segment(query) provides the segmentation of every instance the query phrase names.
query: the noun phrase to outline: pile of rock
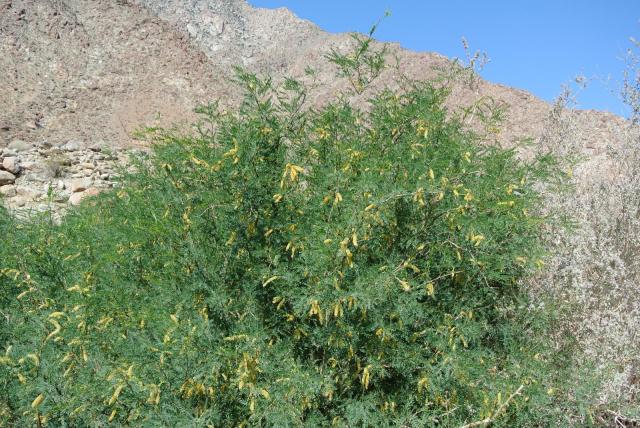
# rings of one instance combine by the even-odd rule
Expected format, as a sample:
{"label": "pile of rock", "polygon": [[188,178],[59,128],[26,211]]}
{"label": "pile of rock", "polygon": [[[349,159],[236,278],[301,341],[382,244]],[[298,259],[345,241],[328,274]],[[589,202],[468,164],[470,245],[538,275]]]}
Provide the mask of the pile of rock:
{"label": "pile of rock", "polygon": [[97,195],[101,191],[116,186],[119,169],[129,164],[129,156],[132,151],[122,149],[106,150],[100,144],[89,146],[76,142],[69,142],[59,147],[51,146],[46,143],[32,144],[19,140],[15,140],[6,147],[0,150],[0,194],[6,207],[15,214],[51,210],[60,215],[69,205],[78,205],[84,198]]}

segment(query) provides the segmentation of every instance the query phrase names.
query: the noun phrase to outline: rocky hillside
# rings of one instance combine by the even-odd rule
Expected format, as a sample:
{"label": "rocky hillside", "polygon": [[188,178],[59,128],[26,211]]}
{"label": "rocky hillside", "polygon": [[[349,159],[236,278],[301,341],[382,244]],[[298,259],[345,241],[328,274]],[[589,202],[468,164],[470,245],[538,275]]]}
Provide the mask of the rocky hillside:
{"label": "rocky hillside", "polygon": [[[233,65],[241,65],[257,72],[302,77],[307,67],[315,68],[323,89],[312,94],[312,103],[322,103],[343,85],[334,78],[335,71],[323,57],[330,49],[345,47],[351,42],[347,34],[327,34],[310,22],[299,19],[286,9],[271,10],[251,8],[244,0],[204,1],[168,0],[110,1],[53,0],[1,0],[0,9],[0,87],[8,89],[0,92],[0,148],[4,156],[25,164],[19,171],[4,170],[2,182],[2,193],[11,207],[42,207],[48,186],[82,174],[98,187],[108,186],[112,173],[100,157],[94,158],[90,151],[63,161],[54,174],[44,165],[61,162],[57,153],[63,146],[84,149],[95,147],[115,149],[137,146],[130,134],[139,126],[183,122],[191,120],[194,106],[217,98],[230,103],[237,99],[236,90],[229,82]],[[525,136],[540,137],[551,106],[526,92],[481,81],[475,90],[459,86],[453,98],[453,104],[464,105],[481,96],[489,96],[509,106],[508,124],[499,139],[506,141]],[[583,147],[589,154],[602,150],[604,141],[613,142],[623,121],[609,114],[594,112],[579,112],[585,136]],[[399,58],[402,71],[412,77],[428,77],[451,63],[439,54],[410,52],[393,45],[390,52]],[[87,164],[95,161],[94,169],[73,167],[77,162]],[[391,68],[378,81],[386,83],[395,71]],[[68,195],[64,193],[56,199],[62,204]]]}
{"label": "rocky hillside", "polygon": [[[311,103],[322,103],[342,87],[324,56],[332,48],[342,49],[352,43],[348,34],[329,34],[285,9],[269,10],[253,8],[244,0],[0,0],[0,123],[0,191],[10,209],[43,210],[52,204],[58,211],[117,183],[117,169],[125,165],[129,150],[141,146],[131,135],[138,126],[189,122],[195,105],[215,99],[231,105],[238,100],[238,92],[229,82],[233,65],[241,65],[256,72],[303,77],[306,67],[313,67],[322,89],[311,93]],[[456,84],[449,106],[454,109],[486,96],[507,107],[506,123],[496,142],[507,144],[518,138],[531,137],[536,143],[534,151],[575,152],[585,157],[575,170],[577,193],[573,205],[566,203],[568,211],[580,206],[586,239],[571,244],[574,248],[555,261],[554,285],[561,288],[568,283],[576,292],[567,298],[582,306],[599,300],[593,279],[584,279],[591,261],[606,264],[607,256],[629,261],[614,270],[619,274],[617,297],[635,295],[630,264],[629,248],[597,240],[595,229],[603,230],[588,212],[602,195],[596,190],[611,184],[622,193],[629,171],[620,160],[620,149],[638,139],[628,123],[619,117],[603,112],[566,110],[553,106],[524,91],[482,81],[473,86]],[[609,318],[624,313],[624,321],[595,324],[580,327],[587,345],[594,332],[611,344],[623,367],[615,379],[628,386],[640,362],[637,352],[626,352],[639,346],[637,335],[630,333],[640,325],[639,299],[616,299],[596,309]],[[450,60],[438,54],[410,52],[392,44],[389,52],[397,57],[403,74],[420,78],[434,76],[438,70],[452,66]],[[397,71],[389,67],[375,84],[384,86]],[[612,395],[628,392],[615,385]],[[579,279],[573,274],[580,269]]]}

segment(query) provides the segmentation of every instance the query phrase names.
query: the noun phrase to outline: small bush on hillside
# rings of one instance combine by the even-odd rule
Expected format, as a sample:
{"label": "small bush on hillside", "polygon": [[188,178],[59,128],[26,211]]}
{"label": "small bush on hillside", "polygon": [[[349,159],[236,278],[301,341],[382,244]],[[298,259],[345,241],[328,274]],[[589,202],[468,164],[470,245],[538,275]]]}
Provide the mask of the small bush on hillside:
{"label": "small bush on hillside", "polygon": [[93,200],[55,226],[45,221],[19,225],[1,214],[0,319],[0,417],[6,426],[273,426],[458,426],[478,420],[477,426],[545,426],[556,421],[551,404],[558,390],[544,339],[544,314],[530,308],[518,281],[542,263],[541,234],[548,219],[538,216],[541,200],[536,187],[558,179],[549,156],[524,164],[513,151],[487,146],[442,107],[448,90],[417,81],[397,93],[386,91],[373,95],[366,109],[356,108],[343,96],[318,111],[304,109],[305,87],[291,79],[276,87],[270,80],[239,72],[247,97],[239,110],[223,113],[214,105],[201,108],[202,119],[194,136],[156,130],[153,155],[141,161],[120,190]]}

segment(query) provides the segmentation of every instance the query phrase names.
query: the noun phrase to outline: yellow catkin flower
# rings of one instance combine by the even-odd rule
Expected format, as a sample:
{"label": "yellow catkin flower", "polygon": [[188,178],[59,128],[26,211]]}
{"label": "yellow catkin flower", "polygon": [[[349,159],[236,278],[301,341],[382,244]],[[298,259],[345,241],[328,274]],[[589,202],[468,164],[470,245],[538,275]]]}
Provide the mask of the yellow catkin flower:
{"label": "yellow catkin flower", "polygon": [[277,276],[272,276],[263,283],[262,286],[265,287],[272,282],[281,277]]}
{"label": "yellow catkin flower", "polygon": [[32,360],[35,366],[39,366],[40,362],[39,358],[36,354],[30,353],[26,355],[26,357]]}
{"label": "yellow catkin flower", "polygon": [[431,181],[434,181],[435,180],[435,176],[434,172],[430,167],[429,169],[428,174]]}
{"label": "yellow catkin flower", "polygon": [[353,256],[352,252],[348,249],[345,249],[344,251],[346,258],[347,263],[349,267],[353,267]]}
{"label": "yellow catkin flower", "polygon": [[285,183],[284,179],[288,176],[290,181],[293,182],[297,181],[298,174],[302,173],[304,170],[302,167],[289,163],[284,166],[285,167],[280,184],[280,188],[284,188]]}
{"label": "yellow catkin flower", "polygon": [[160,391],[158,387],[154,384],[155,385],[151,385],[151,390],[148,400],[147,398],[147,403],[150,404],[156,405],[159,403],[160,399]]}
{"label": "yellow catkin flower", "polygon": [[320,306],[319,305],[318,300],[313,299],[313,300],[310,301],[310,305],[309,316],[317,315],[320,316],[321,312]]}
{"label": "yellow catkin flower", "polygon": [[425,206],[424,194],[424,190],[421,186],[420,188],[418,188],[414,194],[413,200],[419,204],[421,206]]}
{"label": "yellow catkin flower", "polygon": [[68,377],[71,373],[76,364],[72,363],[68,367],[63,374],[63,377]]}
{"label": "yellow catkin flower", "polygon": [[123,384],[117,386],[108,402],[108,405],[113,405],[117,400],[124,386]]}
{"label": "yellow catkin flower", "polygon": [[363,370],[362,378],[361,379],[361,383],[366,391],[367,388],[368,389],[370,381],[370,370],[372,366],[368,364]]}
{"label": "yellow catkin flower", "polygon": [[32,402],[31,407],[35,409],[36,409],[41,405],[45,398],[43,394],[39,394]]}
{"label": "yellow catkin flower", "polygon": [[117,413],[118,412],[114,409],[111,413],[108,419],[108,422],[112,422],[114,419]]}
{"label": "yellow catkin flower", "polygon": [[46,342],[50,339],[55,336],[61,331],[61,327],[59,323],[53,319],[50,319],[49,322],[54,325],[54,330],[45,338],[45,342]]}
{"label": "yellow catkin flower", "polygon": [[[191,162],[198,166],[203,166],[207,168],[210,168],[209,164],[205,161],[198,158],[194,156],[191,157]],[[170,170],[173,168],[169,168]],[[169,167],[171,166],[169,165],[168,165]]]}
{"label": "yellow catkin flower", "polygon": [[33,291],[34,290],[29,289],[29,290],[24,291],[19,294],[18,294],[16,298],[19,300],[21,299],[29,293]]}
{"label": "yellow catkin flower", "polygon": [[432,283],[431,281],[426,284],[426,291],[428,296],[434,296],[435,292],[435,288],[433,282]]}
{"label": "yellow catkin flower", "polygon": [[236,238],[237,235],[235,231],[231,233],[228,239],[225,244],[226,246],[230,246],[235,242]]}
{"label": "yellow catkin flower", "polygon": [[474,243],[474,246],[478,247],[480,244],[485,238],[483,235],[479,234],[475,235],[476,234],[472,234],[469,238],[470,241]]}
{"label": "yellow catkin flower", "polygon": [[333,312],[334,318],[339,318],[343,316],[343,310],[341,302],[340,301],[335,304],[334,303]]}
{"label": "yellow catkin flower", "polygon": [[111,317],[105,317],[101,319],[96,323],[101,326],[106,326],[114,319]]}
{"label": "yellow catkin flower", "polygon": [[407,292],[411,291],[411,287],[409,283],[406,281],[398,279],[398,280],[403,291]]}
{"label": "yellow catkin flower", "polygon": [[340,192],[336,192],[335,194],[334,201],[334,205],[336,205],[341,202],[342,202],[343,198]]}

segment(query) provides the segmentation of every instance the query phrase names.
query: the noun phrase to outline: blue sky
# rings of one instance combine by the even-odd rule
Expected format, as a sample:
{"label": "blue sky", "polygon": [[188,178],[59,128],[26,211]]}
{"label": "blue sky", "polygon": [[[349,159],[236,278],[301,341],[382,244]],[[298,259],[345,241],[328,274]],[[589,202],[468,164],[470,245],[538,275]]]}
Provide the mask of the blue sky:
{"label": "blue sky", "polygon": [[640,40],[640,0],[585,0],[579,1],[553,0],[438,0],[248,0],[252,5],[266,8],[287,7],[299,16],[314,22],[325,30],[332,32],[358,31],[365,32],[389,9],[392,15],[384,20],[376,34],[377,39],[399,42],[404,47],[419,51],[435,51],[450,57],[463,57],[462,36],[469,41],[471,49],[485,51],[491,60],[482,73],[486,79],[527,90],[544,99],[551,100],[557,96],[563,83],[571,82],[579,74],[591,79],[588,87],[578,93],[578,107],[608,111],[626,116],[628,112],[618,97],[625,66],[624,58],[630,45],[629,36]]}

